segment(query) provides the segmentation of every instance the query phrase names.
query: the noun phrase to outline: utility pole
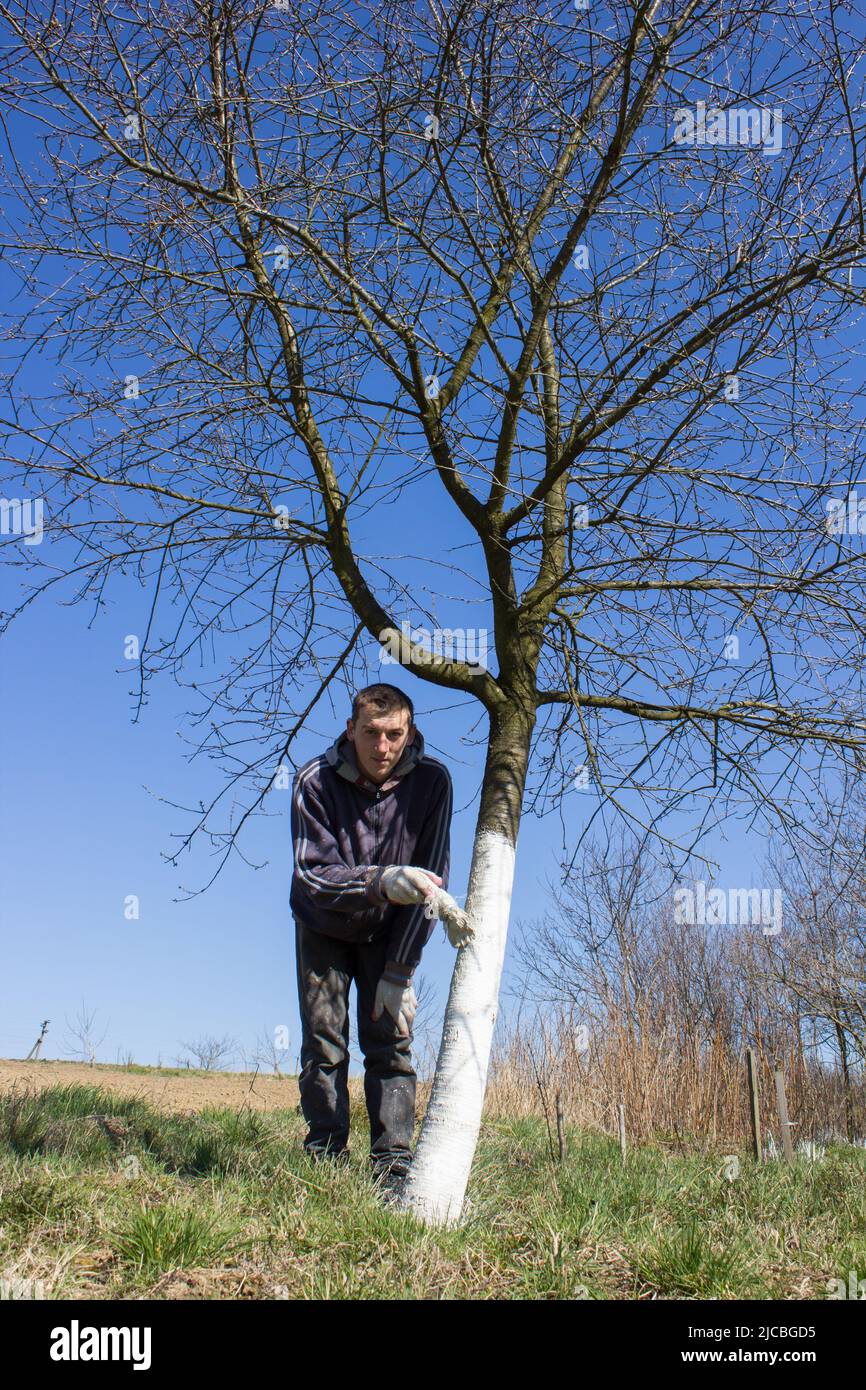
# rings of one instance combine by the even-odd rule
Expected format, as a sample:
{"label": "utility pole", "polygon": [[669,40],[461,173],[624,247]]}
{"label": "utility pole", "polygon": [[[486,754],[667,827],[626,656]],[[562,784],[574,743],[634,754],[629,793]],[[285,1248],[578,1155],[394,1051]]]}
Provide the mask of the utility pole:
{"label": "utility pole", "polygon": [[50,1020],[46,1020],[42,1022],[40,1035],[28,1054],[25,1060],[34,1060],[38,1059],[44,1039],[45,1038]]}

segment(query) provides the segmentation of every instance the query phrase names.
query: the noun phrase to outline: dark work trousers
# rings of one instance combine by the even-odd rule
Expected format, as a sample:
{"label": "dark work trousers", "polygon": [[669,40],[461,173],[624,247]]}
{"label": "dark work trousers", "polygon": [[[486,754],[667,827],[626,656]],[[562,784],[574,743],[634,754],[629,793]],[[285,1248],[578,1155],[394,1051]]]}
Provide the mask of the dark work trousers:
{"label": "dark work trousers", "polygon": [[370,1156],[374,1165],[410,1155],[415,1120],[416,1074],[411,1061],[412,1034],[401,1035],[395,1021],[385,1009],[376,1023],[371,1018],[377,986],[385,966],[387,938],[367,943],[349,943],[311,930],[295,919],[297,973],[302,1030],[301,1067],[299,1082],[302,1113],[309,1127],[303,1148],[339,1153],[346,1147],[349,1135],[349,989],[352,979],[356,982],[358,1035],[365,1066],[364,1089],[370,1124]]}

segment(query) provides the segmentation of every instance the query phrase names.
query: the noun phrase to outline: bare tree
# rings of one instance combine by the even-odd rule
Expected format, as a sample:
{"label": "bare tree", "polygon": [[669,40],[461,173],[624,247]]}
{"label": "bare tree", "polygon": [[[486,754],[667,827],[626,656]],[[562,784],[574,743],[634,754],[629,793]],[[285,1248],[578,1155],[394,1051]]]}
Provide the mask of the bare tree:
{"label": "bare tree", "polygon": [[195,1041],[182,1041],[182,1045],[198,1063],[200,1068],[206,1070],[215,1070],[226,1069],[236,1054],[239,1046],[237,1039],[226,1036],[219,1038],[204,1035]]}
{"label": "bare tree", "polygon": [[[853,1075],[857,1068],[866,1076],[866,861],[863,854],[865,821],[849,823],[834,844],[821,853],[805,848],[796,861],[783,860],[777,848],[771,857],[778,879],[785,884],[786,919],[784,934],[766,942],[761,974],[768,989],[782,989],[795,999],[804,1025],[813,1024],[813,1047],[838,1058],[845,1094],[845,1121],[847,1138],[854,1139]],[[849,852],[853,841],[858,850],[853,860]]]}
{"label": "bare tree", "polygon": [[[850,368],[863,252],[862,36],[840,2],[805,10],[793,0],[643,0],[599,14],[535,0],[431,1],[425,13],[398,0],[297,9],[244,0],[54,5],[47,20],[19,0],[2,0],[7,253],[19,279],[5,334],[20,343],[5,458],[16,488],[37,487],[48,513],[42,546],[7,538],[30,586],[9,620],[56,587],[99,606],[112,575],[134,575],[150,592],[147,621],[131,645],[138,711],[153,675],[165,670],[193,689],[202,750],[226,768],[225,787],[193,816],[172,861],[201,837],[224,863],[315,710],[368,672],[381,650],[486,720],[486,749],[467,905],[477,936],[457,957],[431,1099],[404,1201],[428,1221],[458,1219],[477,1139],[505,949],[517,834],[523,807],[541,813],[583,800],[585,829],[624,817],[669,861],[695,848],[724,815],[749,811],[757,828],[793,824],[827,776],[863,770],[864,555],[849,504],[864,434]],[[47,401],[29,373],[35,351],[57,361],[59,376]],[[495,662],[479,661],[469,631],[492,632]],[[437,488],[452,517],[446,526],[427,505]]]}
{"label": "bare tree", "polygon": [[[861,908],[850,876],[843,884],[841,852],[797,862],[790,846],[777,845],[770,862],[773,882],[783,885],[784,923],[779,933],[757,913],[714,922],[711,911],[686,924],[677,920],[677,876],[667,878],[652,866],[641,842],[622,837],[603,846],[588,844],[548,914],[524,925],[515,953],[515,997],[521,1002],[517,1025],[497,1055],[497,1088],[512,1092],[521,1075],[537,1085],[549,1124],[553,1092],[560,1087],[582,1121],[611,1120],[599,1112],[600,1101],[626,1095],[632,1125],[648,1136],[669,1127],[695,1138],[747,1127],[741,1075],[744,1047],[757,1046],[761,1090],[772,1113],[775,1093],[774,1066],[786,1063],[790,1097],[798,1115],[817,1135],[835,1131],[835,1115],[843,1117],[848,1139],[855,1138],[866,1080],[858,1038],[866,994]],[[736,890],[732,900],[754,905],[762,890]],[[520,1025],[525,1001],[538,1005],[530,1027]]]}
{"label": "bare tree", "polygon": [[272,1071],[277,1076],[282,1076],[281,1068],[289,1054],[290,1044],[287,1030],[281,1024],[270,1030],[266,1025],[262,1029],[256,1043],[252,1059],[257,1064]]}
{"label": "bare tree", "polygon": [[93,1066],[96,1060],[96,1051],[105,1039],[108,1025],[100,1037],[96,1037],[97,1027],[96,1023],[97,1011],[88,1009],[84,1001],[82,1001],[79,1011],[72,1023],[66,1018],[67,1034],[72,1044],[66,1048],[67,1055],[81,1058]]}
{"label": "bare tree", "polygon": [[593,1036],[618,1028],[633,1048],[645,1034],[669,1039],[673,1051],[699,1046],[704,1038],[722,1035],[732,1049],[743,1046],[743,1017],[735,1012],[732,982],[736,959],[733,932],[693,923],[686,931],[674,918],[675,877],[661,873],[651,860],[646,842],[624,833],[602,845],[587,842],[578,865],[568,874],[565,890],[554,893],[554,910],[525,928],[515,950],[519,998],[569,1006],[578,1025],[586,1030],[588,1049]]}

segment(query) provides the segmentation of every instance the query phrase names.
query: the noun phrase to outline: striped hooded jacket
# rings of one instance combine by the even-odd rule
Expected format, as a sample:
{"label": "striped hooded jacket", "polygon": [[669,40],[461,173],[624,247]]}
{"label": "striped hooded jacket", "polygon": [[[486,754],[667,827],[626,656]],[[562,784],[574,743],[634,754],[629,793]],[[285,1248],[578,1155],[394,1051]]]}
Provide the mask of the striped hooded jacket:
{"label": "striped hooded jacket", "polygon": [[424,917],[424,904],[404,906],[392,904],[379,891],[380,871],[391,865],[413,865],[439,874],[447,888],[450,860],[451,778],[444,764],[425,754],[423,737],[417,730],[412,744],[408,745],[387,781],[380,786],[365,779],[357,766],[353,745],[344,733],[322,754],[303,765],[294,777],[291,818],[294,858],[290,903],[295,918],[311,930],[346,941],[365,942],[387,936],[387,972],[410,979],[436,923]]}

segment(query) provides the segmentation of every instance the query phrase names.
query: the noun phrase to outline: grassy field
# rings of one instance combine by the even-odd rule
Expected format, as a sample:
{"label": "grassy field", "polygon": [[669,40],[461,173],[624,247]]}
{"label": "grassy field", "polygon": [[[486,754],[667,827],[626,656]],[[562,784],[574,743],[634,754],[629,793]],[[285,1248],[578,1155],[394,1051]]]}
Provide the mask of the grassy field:
{"label": "grassy field", "polygon": [[163,1113],[147,1101],[87,1085],[68,1083],[38,1091],[15,1086],[0,1095],[0,1278],[15,1297],[37,1280],[36,1295],[51,1298],[266,1298],[652,1299],[827,1298],[827,1280],[866,1274],[866,1151],[831,1147],[822,1161],[755,1166],[742,1153],[738,1178],[726,1179],[723,1157],[673,1155],[657,1147],[634,1149],[624,1165],[616,1143],[603,1136],[569,1130],[566,1162],[551,1161],[544,1122],[530,1118],[485,1122],[470,1183],[468,1220],[460,1230],[432,1231],[379,1204],[367,1174],[367,1122],[362,1109],[353,1110],[352,1161],[346,1169],[314,1168],[299,1149],[306,1126],[294,1109],[268,1111],[206,1108],[195,1114]]}

